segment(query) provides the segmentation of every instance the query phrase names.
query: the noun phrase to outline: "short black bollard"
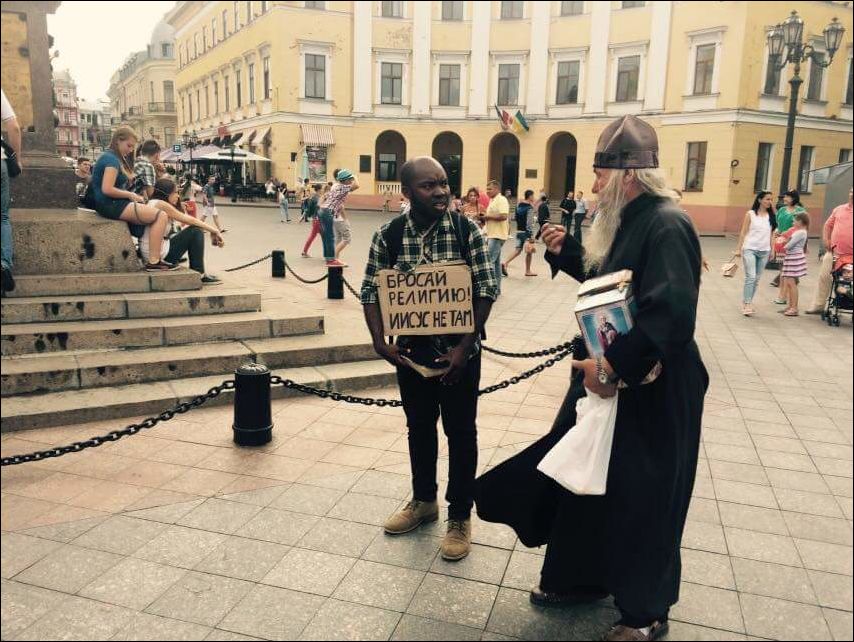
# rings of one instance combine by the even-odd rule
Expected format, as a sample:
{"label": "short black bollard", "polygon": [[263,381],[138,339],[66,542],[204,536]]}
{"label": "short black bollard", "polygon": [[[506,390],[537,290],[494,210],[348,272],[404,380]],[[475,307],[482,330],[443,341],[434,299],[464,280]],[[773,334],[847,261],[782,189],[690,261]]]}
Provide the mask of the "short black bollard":
{"label": "short black bollard", "polygon": [[272,277],[279,278],[286,278],[285,261],[285,253],[281,250],[274,250],[272,253]]}
{"label": "short black bollard", "polygon": [[270,442],[272,438],[271,397],[271,372],[264,364],[247,363],[238,367],[235,374],[234,422],[233,426],[234,442],[241,446],[258,446]]}
{"label": "short black bollard", "polygon": [[339,267],[330,267],[328,270],[328,278],[327,299],[344,299],[343,268]]}

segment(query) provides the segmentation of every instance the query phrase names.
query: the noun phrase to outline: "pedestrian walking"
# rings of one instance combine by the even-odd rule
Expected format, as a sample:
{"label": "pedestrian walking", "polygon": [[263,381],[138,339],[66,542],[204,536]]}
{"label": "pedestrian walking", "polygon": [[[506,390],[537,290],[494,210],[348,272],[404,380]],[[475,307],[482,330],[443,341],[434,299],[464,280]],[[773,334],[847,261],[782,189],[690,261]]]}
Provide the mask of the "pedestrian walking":
{"label": "pedestrian walking", "polygon": [[854,190],[849,189],[848,202],[834,208],[823,229],[823,237],[825,253],[822,259],[816,292],[811,306],[805,313],[810,314],[821,314],[824,310],[829,297],[833,281],[833,273],[839,260],[854,255],[854,228],[852,224],[852,209],[854,205]]}
{"label": "pedestrian walking", "polygon": [[290,223],[289,213],[288,190],[286,183],[282,183],[279,187],[277,193],[280,212],[280,223]]}
{"label": "pedestrian walking", "polygon": [[574,191],[568,191],[564,199],[561,200],[559,207],[561,214],[561,225],[567,229],[571,228],[574,213],[576,206]]}
{"label": "pedestrian walking", "polygon": [[320,233],[320,221],[317,215],[319,200],[320,200],[322,188],[320,184],[314,184],[311,196],[305,200],[305,215],[307,219],[312,225],[301,255],[304,258],[310,258],[309,251],[313,243]]}
{"label": "pedestrian walking", "polygon": [[547,194],[541,194],[537,207],[537,213],[538,231],[535,239],[539,240],[544,232],[545,226],[549,224],[551,215],[548,198]]}
{"label": "pedestrian walking", "polygon": [[525,190],[523,199],[516,205],[515,218],[517,228],[514,253],[502,264],[502,271],[507,272],[510,263],[525,250],[525,264],[526,268],[525,276],[531,277],[538,275],[531,270],[531,264],[534,251],[533,242],[533,231],[535,215],[533,190]]}
{"label": "pedestrian walking", "polygon": [[[413,494],[410,501],[386,520],[383,530],[390,535],[403,535],[439,518],[437,475],[438,442],[437,421],[441,414],[443,429],[448,439],[449,479],[447,488],[448,516],[446,533],[441,543],[441,556],[448,561],[460,560],[470,553],[472,536],[471,517],[478,454],[476,420],[481,367],[481,336],[496,296],[496,283],[484,236],[479,227],[466,217],[448,213],[449,192],[445,170],[431,157],[419,157],[406,162],[401,169],[401,187],[411,204],[409,211],[384,225],[374,234],[361,291],[365,317],[377,354],[396,367],[399,388],[407,423]],[[378,296],[378,272],[383,269],[394,268],[410,270],[422,263],[438,263],[464,260],[471,267],[474,320],[475,331],[470,333],[398,338],[396,343],[388,343],[385,337]],[[408,365],[404,358],[419,359],[418,355],[430,355],[427,359],[433,368],[447,366],[445,374],[427,378]]]}
{"label": "pedestrian walking", "polygon": [[[209,216],[214,222],[215,227],[222,233],[228,231],[221,226],[218,210],[216,206],[216,200],[217,192],[215,184],[216,180],[214,176],[210,176],[202,189],[203,199],[203,213],[202,220],[206,221]],[[194,200],[194,196],[191,200]]]}
{"label": "pedestrian walking", "polygon": [[334,220],[335,244],[335,258],[340,261],[342,253],[351,242],[352,238],[350,221],[345,208],[343,206],[336,212]]}
{"label": "pedestrian walking", "polygon": [[[547,260],[556,274],[560,270],[579,281],[627,269],[633,270],[632,288],[637,305],[632,329],[616,337],[601,358],[588,357],[583,342],[576,342],[571,386],[549,434],[479,478],[476,497],[479,518],[512,525],[525,547],[547,546],[538,585],[530,593],[531,602],[541,606],[594,603],[611,595],[620,619],[604,636],[604,640],[654,640],[666,634],[670,608],[678,601],[681,575],[680,547],[696,474],[704,400],[709,379],[694,338],[700,275],[700,242],[690,222],[682,215],[659,167],[656,130],[635,116],[626,116],[605,127],[594,154],[594,192],[599,198],[599,215],[583,247],[561,226],[549,226],[544,233]],[[536,469],[542,459],[576,424],[576,403],[591,393],[607,399],[619,394],[605,495],[579,495],[569,492]],[[641,385],[652,372],[658,371],[652,382]]]}
{"label": "pedestrian walking", "polygon": [[582,243],[582,225],[587,216],[588,208],[587,201],[583,198],[584,193],[580,189],[577,193],[575,200],[575,209],[573,214],[574,224],[574,229],[573,234],[576,241],[580,244]]}
{"label": "pedestrian walking", "polygon": [[793,226],[781,239],[786,239],[780,250],[784,254],[783,265],[781,273],[781,291],[784,296],[787,307],[781,312],[788,317],[799,316],[798,304],[799,295],[798,290],[799,280],[807,275],[806,247],[808,239],[809,217],[806,212],[800,212],[794,216]]}
{"label": "pedestrian walking", "polygon": [[745,214],[734,255],[742,258],[745,273],[742,302],[742,315],[751,317],[755,312],[753,302],[757,286],[772,251],[772,244],[773,232],[778,228],[773,205],[772,193],[768,191],[761,191],[757,194],[751,209]]}
{"label": "pedestrian walking", "polygon": [[19,124],[15,113],[4,91],[0,87],[0,117],[5,131],[0,148],[0,164],[2,171],[0,182],[0,213],[2,217],[0,224],[0,242],[2,246],[0,253],[0,263],[2,275],[0,282],[0,294],[4,295],[15,290],[12,228],[10,218],[11,192],[11,176],[19,173],[22,169],[22,130]]}
{"label": "pedestrian walking", "polygon": [[328,267],[347,267],[344,263],[336,259],[334,222],[336,214],[343,206],[348,195],[359,188],[359,183],[351,171],[346,169],[341,169],[334,172],[335,181],[333,185],[321,201],[318,214],[323,245],[324,258]]}
{"label": "pedestrian walking", "polygon": [[[800,202],[800,194],[798,190],[789,190],[783,194],[783,205],[776,211],[777,223],[776,235],[782,235],[789,231],[793,226],[795,216],[799,213],[806,213],[807,211]],[[782,293],[781,276],[779,272],[772,281],[770,286],[780,288],[775,302],[781,304],[786,301]]]}
{"label": "pedestrian walking", "polygon": [[481,228],[485,225],[484,215],[486,211],[485,207],[481,205],[480,192],[476,187],[470,187],[467,192],[465,200],[462,206],[462,214]]}
{"label": "pedestrian walking", "polygon": [[490,180],[487,184],[487,194],[491,200],[484,216],[485,222],[485,230],[488,241],[488,250],[495,272],[497,296],[500,296],[502,275],[508,275],[501,262],[501,254],[503,246],[509,236],[509,201],[502,193],[498,181]]}

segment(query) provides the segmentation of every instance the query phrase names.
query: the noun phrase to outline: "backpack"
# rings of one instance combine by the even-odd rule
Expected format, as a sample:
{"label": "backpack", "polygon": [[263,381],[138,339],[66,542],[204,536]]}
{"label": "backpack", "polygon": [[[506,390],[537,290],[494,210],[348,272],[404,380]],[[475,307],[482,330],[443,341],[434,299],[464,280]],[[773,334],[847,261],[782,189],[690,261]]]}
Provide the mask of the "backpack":
{"label": "backpack", "polygon": [[[396,264],[403,245],[403,238],[408,214],[401,214],[392,220],[383,236],[389,256],[389,265],[393,268]],[[472,264],[470,253],[469,235],[460,234],[463,225],[469,226],[469,222],[467,218],[457,213],[449,212],[454,230],[459,251],[466,263],[471,268]]]}

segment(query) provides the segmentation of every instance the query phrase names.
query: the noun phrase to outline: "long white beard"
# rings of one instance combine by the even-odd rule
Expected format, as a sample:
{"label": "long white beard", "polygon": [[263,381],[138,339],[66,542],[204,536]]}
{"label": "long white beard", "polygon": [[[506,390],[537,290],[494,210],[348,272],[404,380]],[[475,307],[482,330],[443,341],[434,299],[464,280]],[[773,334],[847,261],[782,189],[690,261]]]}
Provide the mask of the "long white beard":
{"label": "long white beard", "polygon": [[584,246],[585,248],[584,261],[586,270],[598,268],[609,253],[622,219],[622,211],[626,203],[626,197],[623,182],[624,170],[615,170],[610,175],[605,187],[599,192],[598,199],[597,214]]}

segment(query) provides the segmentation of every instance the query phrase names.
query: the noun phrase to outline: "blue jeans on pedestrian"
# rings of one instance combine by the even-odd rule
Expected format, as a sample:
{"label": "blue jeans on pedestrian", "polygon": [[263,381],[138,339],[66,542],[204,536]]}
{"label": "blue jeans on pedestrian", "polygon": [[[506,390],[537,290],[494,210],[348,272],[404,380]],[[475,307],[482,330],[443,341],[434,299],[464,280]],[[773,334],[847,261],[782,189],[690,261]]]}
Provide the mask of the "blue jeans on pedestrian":
{"label": "blue jeans on pedestrian", "polygon": [[497,294],[500,294],[502,277],[501,260],[501,254],[505,239],[489,238],[487,248],[489,259],[492,264],[495,275],[496,283],[496,290]]}
{"label": "blue jeans on pedestrian", "polygon": [[2,161],[2,179],[0,182],[0,213],[2,213],[2,226],[0,226],[0,235],[2,242],[2,251],[0,255],[3,267],[11,270],[13,266],[13,249],[12,230],[10,220],[10,206],[11,202],[10,183],[10,179],[8,173],[7,162],[4,158]]}
{"label": "blue jeans on pedestrian", "polygon": [[334,211],[327,208],[321,208],[318,213],[320,224],[323,252],[325,260],[330,261],[335,259],[334,215]]}
{"label": "blue jeans on pedestrian", "polygon": [[745,249],[742,253],[745,274],[743,298],[743,302],[747,304],[752,303],[759,280],[765,267],[770,250],[761,251]]}

